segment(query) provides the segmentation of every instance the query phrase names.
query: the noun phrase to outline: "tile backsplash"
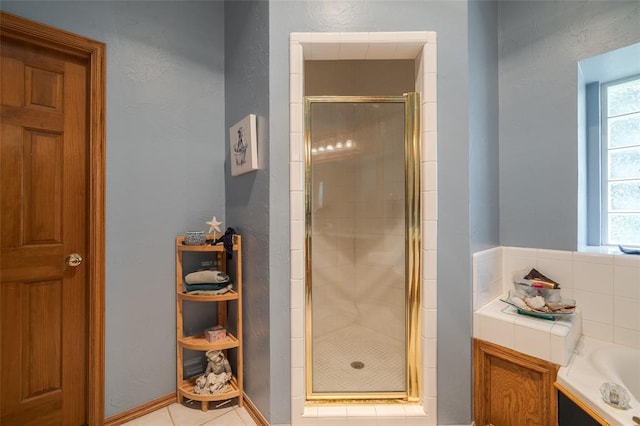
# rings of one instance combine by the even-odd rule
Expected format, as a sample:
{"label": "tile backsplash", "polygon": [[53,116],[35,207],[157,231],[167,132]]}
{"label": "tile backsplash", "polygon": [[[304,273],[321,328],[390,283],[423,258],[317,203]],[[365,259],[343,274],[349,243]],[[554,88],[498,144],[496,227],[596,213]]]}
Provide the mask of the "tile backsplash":
{"label": "tile backsplash", "polygon": [[575,299],[578,307],[582,313],[582,321],[583,334],[595,338],[631,347],[640,348],[640,256],[636,256],[613,253],[578,252],[509,247],[496,247],[473,254],[473,304],[474,312],[496,298],[507,293],[512,287],[512,277],[519,272],[536,268],[542,273],[560,284],[563,297]]}

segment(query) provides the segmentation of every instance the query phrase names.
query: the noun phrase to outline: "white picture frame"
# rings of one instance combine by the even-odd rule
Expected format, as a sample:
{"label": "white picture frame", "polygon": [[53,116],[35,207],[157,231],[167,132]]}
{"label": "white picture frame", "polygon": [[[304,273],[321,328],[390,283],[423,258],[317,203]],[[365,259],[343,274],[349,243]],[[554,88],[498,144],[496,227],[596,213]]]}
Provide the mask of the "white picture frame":
{"label": "white picture frame", "polygon": [[230,140],[230,166],[232,176],[236,176],[250,172],[258,169],[256,128],[256,116],[253,114],[249,114],[230,128],[229,132]]}

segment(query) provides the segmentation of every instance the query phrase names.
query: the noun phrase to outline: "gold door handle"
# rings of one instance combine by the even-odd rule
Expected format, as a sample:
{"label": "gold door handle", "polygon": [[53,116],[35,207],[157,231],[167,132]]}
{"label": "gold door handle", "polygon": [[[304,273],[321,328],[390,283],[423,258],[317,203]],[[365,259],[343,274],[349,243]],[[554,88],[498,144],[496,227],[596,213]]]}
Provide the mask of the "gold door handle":
{"label": "gold door handle", "polygon": [[82,262],[83,261],[82,257],[78,254],[77,253],[73,253],[69,255],[68,255],[65,260],[66,265],[71,267],[75,267],[79,266]]}

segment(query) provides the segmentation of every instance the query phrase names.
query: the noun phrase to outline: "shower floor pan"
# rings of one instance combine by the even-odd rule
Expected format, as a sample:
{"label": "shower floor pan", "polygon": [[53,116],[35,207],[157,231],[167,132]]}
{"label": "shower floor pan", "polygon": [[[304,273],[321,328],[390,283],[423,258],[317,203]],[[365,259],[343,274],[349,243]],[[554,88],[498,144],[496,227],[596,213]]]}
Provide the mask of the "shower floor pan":
{"label": "shower floor pan", "polygon": [[348,392],[404,392],[406,388],[406,372],[405,368],[406,356],[403,341],[392,339],[364,326],[358,325],[351,325],[342,329],[336,330],[313,341],[314,360],[313,367],[313,392],[339,393]]}

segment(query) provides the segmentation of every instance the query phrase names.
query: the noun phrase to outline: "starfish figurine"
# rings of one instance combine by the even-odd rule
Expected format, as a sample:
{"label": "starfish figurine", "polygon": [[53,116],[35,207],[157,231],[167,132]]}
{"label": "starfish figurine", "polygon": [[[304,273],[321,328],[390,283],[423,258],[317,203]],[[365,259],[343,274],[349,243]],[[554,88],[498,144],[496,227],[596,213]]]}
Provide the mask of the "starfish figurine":
{"label": "starfish figurine", "polygon": [[209,233],[212,233],[214,230],[219,233],[221,232],[221,230],[220,226],[222,223],[217,220],[215,216],[213,216],[212,220],[205,223],[208,224],[210,226],[209,231]]}

